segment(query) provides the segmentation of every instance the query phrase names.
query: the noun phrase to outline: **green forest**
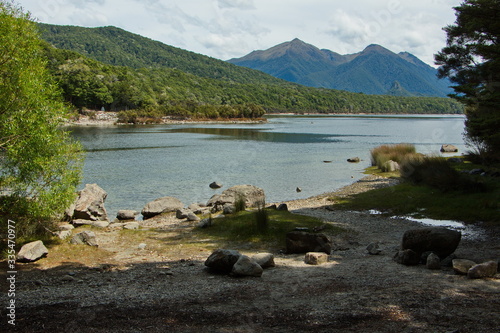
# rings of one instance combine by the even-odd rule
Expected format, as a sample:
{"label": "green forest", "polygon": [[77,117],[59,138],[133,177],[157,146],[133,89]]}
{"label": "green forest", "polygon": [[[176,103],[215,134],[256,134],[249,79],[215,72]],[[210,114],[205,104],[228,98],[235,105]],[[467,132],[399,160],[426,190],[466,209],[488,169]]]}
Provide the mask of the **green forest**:
{"label": "green forest", "polygon": [[171,116],[195,118],[258,118],[267,113],[289,112],[300,113],[392,113],[402,114],[463,113],[463,106],[449,98],[419,97],[398,97],[383,95],[368,95],[335,90],[307,87],[281,80],[260,72],[180,49],[113,27],[89,28],[58,26],[39,24],[42,36],[47,42],[44,48],[48,60],[49,70],[62,90],[65,100],[79,110],[86,109],[116,111],[122,111],[122,120],[133,122],[137,116],[156,118]]}

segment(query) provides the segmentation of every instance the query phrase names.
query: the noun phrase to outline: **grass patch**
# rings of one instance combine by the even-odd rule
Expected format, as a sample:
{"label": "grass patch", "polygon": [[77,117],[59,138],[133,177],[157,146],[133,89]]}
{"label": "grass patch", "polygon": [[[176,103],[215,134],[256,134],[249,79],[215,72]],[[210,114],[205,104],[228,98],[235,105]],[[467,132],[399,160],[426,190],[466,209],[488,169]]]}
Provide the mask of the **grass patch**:
{"label": "grass patch", "polygon": [[364,210],[375,209],[390,215],[412,215],[437,219],[457,220],[467,222],[476,222],[480,221],[500,223],[500,185],[498,180],[491,179],[491,190],[485,193],[442,192],[436,189],[426,186],[403,183],[392,187],[377,189],[340,199],[336,198],[335,208],[351,210]]}
{"label": "grass patch", "polygon": [[375,148],[370,151],[371,155],[371,165],[376,166],[384,172],[386,167],[386,162],[391,160],[400,163],[407,155],[411,155],[416,154],[416,149],[414,145],[410,144],[403,144],[387,145],[383,145]]}
{"label": "grass patch", "polygon": [[[306,227],[312,230],[324,226],[326,227],[320,232],[328,234],[338,234],[344,230],[329,224],[324,224],[321,220],[311,217],[294,214],[286,211],[279,211],[272,209],[266,209],[260,211],[243,211],[233,215],[218,219],[214,219],[212,227],[204,229],[199,229],[197,232],[211,238],[222,247],[244,247],[254,249],[274,251],[285,247],[285,234],[297,227]],[[267,216],[264,229],[258,221],[263,218],[256,217],[264,211]]]}

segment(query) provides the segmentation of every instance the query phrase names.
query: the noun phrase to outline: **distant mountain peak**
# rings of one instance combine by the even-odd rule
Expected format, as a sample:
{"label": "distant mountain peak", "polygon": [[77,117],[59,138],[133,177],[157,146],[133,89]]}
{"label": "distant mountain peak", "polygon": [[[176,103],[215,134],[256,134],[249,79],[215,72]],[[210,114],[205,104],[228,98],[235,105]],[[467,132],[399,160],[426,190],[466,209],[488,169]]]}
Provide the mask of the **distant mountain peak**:
{"label": "distant mountain peak", "polygon": [[347,55],[343,55],[308,44],[297,38],[283,43],[262,51],[255,51],[239,59],[232,59],[228,61],[234,64],[259,70],[279,78],[308,86],[344,90],[369,94],[392,94],[400,96],[433,96],[446,97],[451,91],[449,87],[449,81],[437,79],[436,70],[408,52],[404,52],[397,54],[378,44],[370,44],[363,51]]}

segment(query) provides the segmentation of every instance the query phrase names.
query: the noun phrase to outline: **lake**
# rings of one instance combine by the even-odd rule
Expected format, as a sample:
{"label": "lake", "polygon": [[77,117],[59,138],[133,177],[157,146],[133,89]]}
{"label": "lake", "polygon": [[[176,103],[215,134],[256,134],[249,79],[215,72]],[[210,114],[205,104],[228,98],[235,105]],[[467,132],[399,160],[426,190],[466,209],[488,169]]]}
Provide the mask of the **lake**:
{"label": "lake", "polygon": [[[330,191],[351,183],[363,177],[362,171],[370,165],[370,149],[383,144],[408,143],[415,144],[418,152],[437,155],[442,144],[452,144],[458,147],[460,152],[466,151],[462,135],[464,128],[464,116],[269,116],[268,123],[254,124],[199,124],[99,127],[71,127],[72,135],[80,140],[87,151],[82,185],[88,183],[96,183],[108,192],[106,207],[111,219],[119,209],[132,209],[140,211],[146,203],[163,196],[177,197],[186,205],[196,202],[205,202],[213,195],[235,185],[249,184],[264,188],[268,203],[304,198]],[[215,180],[223,185],[223,189],[211,190],[208,185]],[[347,163],[347,158],[359,157],[363,160],[358,164]],[[297,194],[296,187],[303,191]]]}

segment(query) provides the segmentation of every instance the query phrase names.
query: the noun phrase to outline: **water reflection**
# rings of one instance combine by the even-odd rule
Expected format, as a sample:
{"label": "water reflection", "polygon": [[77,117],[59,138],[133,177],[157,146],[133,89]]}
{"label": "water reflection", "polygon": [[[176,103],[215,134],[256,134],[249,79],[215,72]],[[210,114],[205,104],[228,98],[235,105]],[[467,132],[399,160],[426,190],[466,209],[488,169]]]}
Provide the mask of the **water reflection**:
{"label": "water reflection", "polygon": [[204,134],[216,136],[216,137],[210,139],[221,140],[233,140],[236,138],[239,140],[246,140],[272,142],[285,143],[314,143],[337,142],[346,142],[347,140],[338,139],[341,137],[346,137],[346,135],[318,134],[306,133],[295,133],[273,132],[263,129],[235,128],[201,128],[195,127],[193,128],[179,128],[168,130],[172,133],[185,133]]}

